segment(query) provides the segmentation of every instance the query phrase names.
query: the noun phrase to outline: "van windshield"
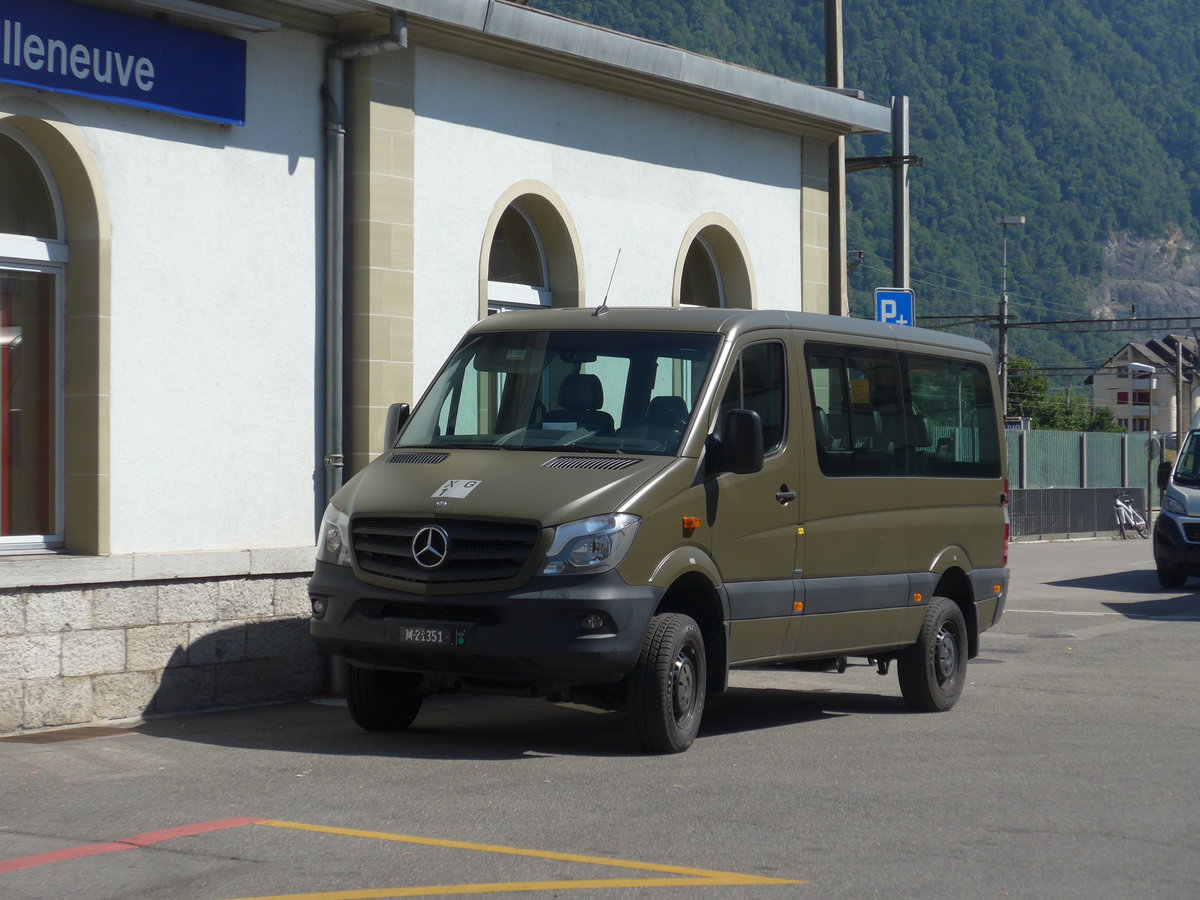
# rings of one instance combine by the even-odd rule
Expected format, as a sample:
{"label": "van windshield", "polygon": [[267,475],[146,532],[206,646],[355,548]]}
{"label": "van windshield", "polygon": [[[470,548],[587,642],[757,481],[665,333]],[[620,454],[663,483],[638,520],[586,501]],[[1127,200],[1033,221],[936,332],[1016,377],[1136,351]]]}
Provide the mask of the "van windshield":
{"label": "van windshield", "polygon": [[413,413],[395,447],[481,448],[676,455],[719,345],[719,335],[666,332],[588,331],[514,331],[482,334],[470,338],[453,355]]}
{"label": "van windshield", "polygon": [[1187,486],[1200,486],[1200,431],[1191,431],[1187,434],[1174,470],[1173,479],[1177,484]]}

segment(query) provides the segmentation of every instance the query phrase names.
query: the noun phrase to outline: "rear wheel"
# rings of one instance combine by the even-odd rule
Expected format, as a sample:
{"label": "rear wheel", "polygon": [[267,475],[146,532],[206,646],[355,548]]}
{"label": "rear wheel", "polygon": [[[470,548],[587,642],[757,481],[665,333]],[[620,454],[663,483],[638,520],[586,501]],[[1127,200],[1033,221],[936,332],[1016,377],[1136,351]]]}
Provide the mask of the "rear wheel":
{"label": "rear wheel", "polygon": [[691,746],[698,731],[705,703],[706,677],[706,660],[704,642],[698,625],[692,618],[681,614],[661,614],[652,619],[646,632],[637,665],[628,677],[628,707],[634,732],[645,748],[654,752],[667,753],[682,752]]}
{"label": "rear wheel", "polygon": [[412,724],[421,707],[423,696],[419,691],[420,677],[410,673],[363,668],[347,663],[347,702],[352,719],[362,728],[369,731],[402,731]]}
{"label": "rear wheel", "polygon": [[928,607],[917,643],[900,655],[897,660],[900,687],[906,703],[914,710],[931,712],[948,710],[957,702],[965,683],[967,656],[967,640],[965,620],[957,604],[946,598],[934,597]]}

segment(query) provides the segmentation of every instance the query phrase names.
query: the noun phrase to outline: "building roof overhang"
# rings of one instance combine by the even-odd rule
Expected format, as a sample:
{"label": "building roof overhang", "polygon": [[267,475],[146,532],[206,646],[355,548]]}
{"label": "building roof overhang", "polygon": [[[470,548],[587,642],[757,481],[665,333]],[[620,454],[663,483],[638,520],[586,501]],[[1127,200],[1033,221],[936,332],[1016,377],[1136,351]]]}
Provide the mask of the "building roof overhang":
{"label": "building roof overhang", "polygon": [[204,9],[224,9],[269,22],[281,19],[296,26],[335,37],[343,22],[378,15],[384,23],[391,13],[404,13],[413,43],[559,79],[703,113],[786,134],[819,136],[830,140],[843,135],[891,132],[891,107],[867,102],[858,91],[809,85],[677,48],[583,23],[503,0],[213,0],[203,3],[186,0],[169,0],[173,13],[154,0],[96,0],[103,5],[130,7],[186,21],[191,6],[193,21],[202,21]]}

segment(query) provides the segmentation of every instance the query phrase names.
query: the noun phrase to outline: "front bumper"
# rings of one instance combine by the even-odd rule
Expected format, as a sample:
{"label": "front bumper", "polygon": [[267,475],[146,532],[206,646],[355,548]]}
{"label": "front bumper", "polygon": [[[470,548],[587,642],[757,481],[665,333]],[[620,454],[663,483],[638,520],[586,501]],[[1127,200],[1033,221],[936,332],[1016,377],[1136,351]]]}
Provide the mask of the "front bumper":
{"label": "front bumper", "polygon": [[[489,682],[509,686],[524,686],[545,692],[566,687],[617,682],[635,666],[646,629],[663,593],[657,588],[629,586],[614,572],[590,576],[538,576],[517,591],[429,596],[373,586],[357,580],[351,568],[318,562],[309,585],[310,597],[325,600],[325,614],[310,621],[310,634],[321,649],[362,665]],[[401,641],[405,624],[452,625],[463,637],[460,645],[431,645]],[[585,616],[600,616],[604,626],[588,629],[583,623]]]}
{"label": "front bumper", "polygon": [[1189,540],[1189,535],[1200,538],[1200,519],[1185,517],[1178,518],[1170,513],[1160,512],[1155,522],[1153,539],[1155,560],[1170,568],[1188,575],[1200,575],[1200,540],[1194,541]]}

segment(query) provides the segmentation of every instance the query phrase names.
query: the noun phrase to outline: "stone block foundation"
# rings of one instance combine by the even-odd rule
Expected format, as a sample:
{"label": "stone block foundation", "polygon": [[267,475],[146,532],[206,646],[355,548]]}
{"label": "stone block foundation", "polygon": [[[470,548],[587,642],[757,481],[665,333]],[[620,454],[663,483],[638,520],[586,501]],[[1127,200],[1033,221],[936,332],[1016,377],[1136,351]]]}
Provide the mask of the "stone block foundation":
{"label": "stone block foundation", "polygon": [[308,638],[307,574],[243,575],[97,584],[0,587],[0,734],[63,726],[301,698],[321,693],[328,682],[328,662]]}

